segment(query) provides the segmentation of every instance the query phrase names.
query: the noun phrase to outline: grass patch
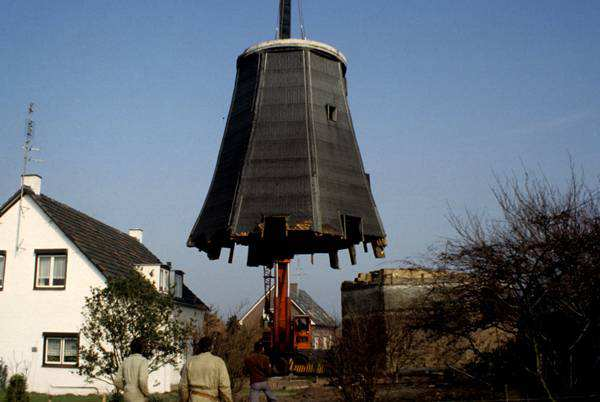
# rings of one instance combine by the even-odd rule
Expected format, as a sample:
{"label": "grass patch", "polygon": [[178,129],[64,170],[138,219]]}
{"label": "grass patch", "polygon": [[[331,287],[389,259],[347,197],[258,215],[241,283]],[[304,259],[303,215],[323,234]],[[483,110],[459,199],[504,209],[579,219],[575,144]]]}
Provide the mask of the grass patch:
{"label": "grass patch", "polygon": [[[102,396],[94,395],[75,395],[71,394],[61,395],[51,395],[39,393],[29,393],[30,398],[30,402],[50,402],[48,401],[57,402],[102,402]],[[177,402],[179,398],[177,392],[170,392],[172,393],[154,394],[152,395],[159,398],[161,402]],[[292,397],[297,395],[303,390],[291,389],[288,390],[283,389],[271,391],[278,397]],[[245,387],[240,393],[240,395],[245,396],[249,394],[249,387]],[[6,391],[0,391],[0,401],[5,401]]]}
{"label": "grass patch", "polygon": [[[30,397],[30,402],[46,402],[50,401],[55,402],[102,402],[102,396],[93,394],[91,395],[75,395],[71,394],[59,395],[51,395],[39,393],[28,393]],[[156,394],[152,394],[152,396],[156,397],[162,402],[177,402],[179,398],[177,392],[170,392],[172,393]],[[0,389],[0,401],[3,402],[6,400],[6,392]]]}
{"label": "grass patch", "polygon": [[63,395],[50,395],[38,393],[29,393],[30,398],[30,402],[46,402],[50,401],[57,402],[99,402],[102,400],[101,396],[95,395],[84,395],[86,396],[69,394]]}
{"label": "grass patch", "polygon": [[[299,395],[305,389],[271,389],[271,392],[277,397],[293,397]],[[250,387],[247,385],[242,388],[242,390],[236,395],[241,396],[247,396],[249,395]]]}

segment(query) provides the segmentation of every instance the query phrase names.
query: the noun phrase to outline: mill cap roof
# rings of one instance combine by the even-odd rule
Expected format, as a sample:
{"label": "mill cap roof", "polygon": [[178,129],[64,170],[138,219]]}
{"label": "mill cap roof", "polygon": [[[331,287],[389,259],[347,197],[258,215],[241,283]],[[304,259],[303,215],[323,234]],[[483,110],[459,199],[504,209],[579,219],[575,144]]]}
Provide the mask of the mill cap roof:
{"label": "mill cap roof", "polygon": [[245,57],[252,54],[271,49],[288,48],[305,48],[320,51],[334,57],[346,66],[347,64],[347,60],[343,53],[329,45],[321,42],[302,39],[297,39],[280,39],[261,42],[246,49],[239,57]]}

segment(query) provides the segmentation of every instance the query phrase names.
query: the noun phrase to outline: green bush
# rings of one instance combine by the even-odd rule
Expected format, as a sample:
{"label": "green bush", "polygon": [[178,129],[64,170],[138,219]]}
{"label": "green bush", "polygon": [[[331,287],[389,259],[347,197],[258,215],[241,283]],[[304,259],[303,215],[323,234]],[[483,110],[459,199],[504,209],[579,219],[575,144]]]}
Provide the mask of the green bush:
{"label": "green bush", "polygon": [[25,375],[21,374],[15,374],[10,378],[6,394],[6,398],[7,402],[29,402],[29,396],[26,391],[27,391],[27,381]]}

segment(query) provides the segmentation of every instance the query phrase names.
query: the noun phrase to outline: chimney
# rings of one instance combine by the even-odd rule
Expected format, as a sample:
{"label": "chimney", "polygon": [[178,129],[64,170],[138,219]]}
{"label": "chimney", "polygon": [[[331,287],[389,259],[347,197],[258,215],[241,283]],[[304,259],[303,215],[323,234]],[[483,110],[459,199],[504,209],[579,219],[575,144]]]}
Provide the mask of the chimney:
{"label": "chimney", "polygon": [[33,192],[38,196],[41,192],[42,177],[36,174],[25,174],[27,175],[22,175],[22,182],[24,186],[26,186],[30,187]]}
{"label": "chimney", "polygon": [[297,297],[298,295],[298,283],[290,283],[289,287],[289,291],[290,297]]}
{"label": "chimney", "polygon": [[144,243],[142,242],[143,238],[143,230],[141,229],[129,229],[128,234],[132,237],[139,241],[140,243]]}

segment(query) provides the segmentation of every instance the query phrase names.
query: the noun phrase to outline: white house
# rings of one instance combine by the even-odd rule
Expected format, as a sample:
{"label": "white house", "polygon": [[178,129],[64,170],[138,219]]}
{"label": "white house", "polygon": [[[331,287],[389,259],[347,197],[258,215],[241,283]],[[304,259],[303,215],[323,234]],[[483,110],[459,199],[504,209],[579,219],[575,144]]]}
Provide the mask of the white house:
{"label": "white house", "polygon": [[[91,288],[104,286],[107,279],[126,274],[135,268],[147,276],[161,291],[172,292],[186,319],[193,318],[202,326],[207,306],[184,284],[182,271],[171,270],[170,264],[164,264],[142,244],[142,231],[138,229],[130,230],[129,234],[119,231],[41,193],[41,177],[27,174],[24,179],[23,192],[18,191],[0,207],[0,358],[8,365],[9,371],[27,372],[29,391],[52,394],[73,394],[104,393],[112,388],[101,382],[88,383],[76,371],[78,360],[79,330],[82,324],[82,308]],[[151,374],[149,384],[153,392],[167,392],[179,381],[178,367],[166,366]]]}

